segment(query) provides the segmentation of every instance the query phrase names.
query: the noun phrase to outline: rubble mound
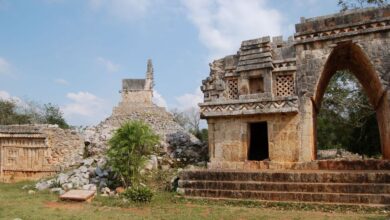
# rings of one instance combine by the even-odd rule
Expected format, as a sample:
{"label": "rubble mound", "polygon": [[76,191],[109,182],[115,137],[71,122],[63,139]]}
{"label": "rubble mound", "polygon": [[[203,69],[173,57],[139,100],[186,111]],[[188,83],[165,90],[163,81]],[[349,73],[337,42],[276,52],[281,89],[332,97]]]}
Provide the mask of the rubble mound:
{"label": "rubble mound", "polygon": [[172,171],[189,166],[206,166],[207,154],[207,144],[201,142],[194,136],[186,131],[178,124],[174,121],[173,116],[162,108],[156,106],[154,107],[135,108],[127,114],[114,114],[95,126],[87,128],[83,133],[86,147],[85,152],[86,158],[80,162],[75,168],[61,173],[52,179],[40,181],[36,185],[37,190],[43,190],[51,188],[51,191],[61,194],[72,189],[98,190],[105,195],[111,195],[116,192],[114,190],[118,185],[116,175],[107,164],[106,152],[109,147],[107,142],[118,128],[126,122],[135,120],[142,121],[148,124],[156,134],[160,135],[160,143],[149,158],[141,172],[143,173],[157,170]]}

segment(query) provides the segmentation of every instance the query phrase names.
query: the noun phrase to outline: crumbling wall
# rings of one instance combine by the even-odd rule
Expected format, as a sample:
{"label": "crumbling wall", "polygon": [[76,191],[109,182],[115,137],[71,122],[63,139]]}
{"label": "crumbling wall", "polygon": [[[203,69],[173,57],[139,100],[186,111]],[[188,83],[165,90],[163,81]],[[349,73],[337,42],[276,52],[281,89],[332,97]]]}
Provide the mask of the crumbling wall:
{"label": "crumbling wall", "polygon": [[50,176],[70,166],[77,164],[83,158],[84,144],[84,140],[82,136],[76,132],[68,129],[64,130],[55,125],[50,125],[40,124],[38,125],[16,125],[0,126],[0,180],[7,181],[14,181],[26,179],[36,179],[45,176]]}

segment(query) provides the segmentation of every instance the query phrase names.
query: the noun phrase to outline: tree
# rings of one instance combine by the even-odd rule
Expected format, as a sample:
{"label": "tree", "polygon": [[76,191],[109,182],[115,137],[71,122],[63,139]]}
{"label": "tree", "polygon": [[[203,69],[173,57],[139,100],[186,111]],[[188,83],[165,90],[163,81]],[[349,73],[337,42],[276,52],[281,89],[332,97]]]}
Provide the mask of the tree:
{"label": "tree", "polygon": [[361,8],[373,6],[377,6],[381,7],[388,6],[389,4],[389,0],[339,0],[337,4],[341,7],[341,11],[345,11],[349,9]]}
{"label": "tree", "polygon": [[28,101],[18,102],[14,100],[4,100],[0,99],[0,124],[6,125],[15,124],[33,124],[37,123],[48,124],[56,124],[63,129],[70,128],[63,117],[63,114],[58,106],[51,103],[46,104],[42,105],[33,101]]}
{"label": "tree", "polygon": [[30,123],[30,119],[28,115],[24,114],[21,114],[17,112],[17,105],[16,101],[10,100],[6,100],[0,99],[0,123],[1,125],[20,124],[26,124]]}
{"label": "tree", "polygon": [[319,114],[317,118],[317,138],[319,149],[334,148],[343,148],[359,154],[371,156],[380,153],[379,131],[376,119],[376,114],[373,108],[370,104],[367,97],[364,93],[362,87],[355,77],[347,71],[340,71],[335,74],[330,81],[324,96]]}
{"label": "tree", "polygon": [[181,126],[181,127],[186,128],[187,128],[189,123],[189,119],[185,113],[181,111],[180,111],[177,109],[172,109],[171,112],[173,116],[173,120]]}
{"label": "tree", "polygon": [[185,129],[196,137],[203,142],[207,142],[208,140],[208,130],[204,128],[200,130],[200,114],[198,109],[193,107],[194,108],[190,108],[185,111],[180,111],[176,109],[171,110],[175,122],[176,122]]}
{"label": "tree", "polygon": [[44,104],[43,108],[43,115],[44,123],[51,124],[56,124],[61,128],[69,128],[69,125],[68,125],[63,117],[63,114],[60,109],[57,105],[53,105],[52,103],[47,103],[49,104]]}
{"label": "tree", "polygon": [[194,135],[195,134],[200,132],[200,114],[198,109],[193,107],[186,111],[187,114],[190,133],[191,131]]}
{"label": "tree", "polygon": [[109,141],[110,148],[108,151],[108,163],[116,173],[120,176],[121,180],[125,187],[132,185],[135,185],[139,182],[140,170],[150,152],[155,145],[159,143],[159,136],[154,133],[148,125],[140,121],[132,121],[124,124],[117,130]]}

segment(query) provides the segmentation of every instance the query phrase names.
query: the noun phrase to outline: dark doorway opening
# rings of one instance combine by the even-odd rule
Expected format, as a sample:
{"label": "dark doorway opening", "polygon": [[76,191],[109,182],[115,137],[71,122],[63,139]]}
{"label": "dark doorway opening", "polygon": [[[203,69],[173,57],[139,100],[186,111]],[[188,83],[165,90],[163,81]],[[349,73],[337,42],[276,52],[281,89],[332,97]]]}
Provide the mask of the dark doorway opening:
{"label": "dark doorway opening", "polygon": [[257,161],[264,160],[269,158],[268,139],[268,135],[267,122],[261,122],[257,123],[251,123],[249,124],[250,128],[250,144],[248,154],[248,160],[253,160]]}

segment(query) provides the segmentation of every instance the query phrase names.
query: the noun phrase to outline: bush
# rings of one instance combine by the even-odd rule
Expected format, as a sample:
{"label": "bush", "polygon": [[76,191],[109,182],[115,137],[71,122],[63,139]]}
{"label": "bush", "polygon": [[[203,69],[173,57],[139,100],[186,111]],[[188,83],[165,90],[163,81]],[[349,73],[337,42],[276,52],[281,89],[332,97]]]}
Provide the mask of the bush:
{"label": "bush", "polygon": [[153,193],[148,187],[144,186],[133,186],[135,187],[128,188],[122,195],[126,198],[131,200],[135,202],[140,202],[144,203],[149,202],[151,201],[154,194]]}
{"label": "bush", "polygon": [[117,173],[125,187],[127,187],[138,184],[140,179],[140,170],[151,151],[154,146],[159,143],[159,136],[154,133],[148,125],[140,121],[133,121],[126,123],[114,133],[113,137],[109,141],[110,148],[108,151],[108,164],[112,167],[113,171]]}

